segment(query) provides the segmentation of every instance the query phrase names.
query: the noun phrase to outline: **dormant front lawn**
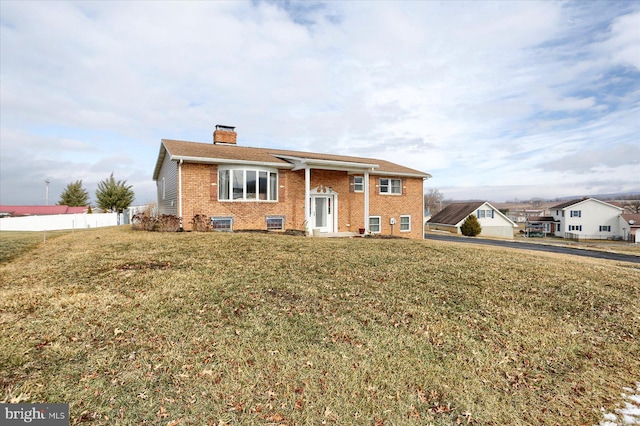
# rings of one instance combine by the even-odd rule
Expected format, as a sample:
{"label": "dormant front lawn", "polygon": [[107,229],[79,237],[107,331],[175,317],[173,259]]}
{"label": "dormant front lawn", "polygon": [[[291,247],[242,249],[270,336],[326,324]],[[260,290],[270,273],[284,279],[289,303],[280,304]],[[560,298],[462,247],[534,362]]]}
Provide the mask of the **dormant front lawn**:
{"label": "dormant front lawn", "polygon": [[72,423],[192,425],[257,424],[496,424],[595,424],[601,420],[600,407],[614,409],[624,386],[633,387],[640,378],[640,269],[638,265],[557,255],[425,241],[366,239],[323,239],[244,233],[147,233],[121,227],[64,234],[0,264],[0,400],[7,402],[70,402]]}

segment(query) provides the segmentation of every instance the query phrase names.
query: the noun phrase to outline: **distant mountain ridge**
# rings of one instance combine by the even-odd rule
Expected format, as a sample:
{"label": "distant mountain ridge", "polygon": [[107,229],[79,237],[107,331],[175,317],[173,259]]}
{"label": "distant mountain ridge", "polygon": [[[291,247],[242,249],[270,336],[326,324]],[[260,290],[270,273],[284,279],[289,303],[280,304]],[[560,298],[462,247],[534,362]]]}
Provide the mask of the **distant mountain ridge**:
{"label": "distant mountain ridge", "polygon": [[631,197],[640,197],[640,191],[633,191],[629,192],[612,193],[600,194],[578,195],[548,198],[534,197],[527,199],[511,200],[504,202],[498,202],[490,200],[477,198],[451,201],[452,202],[467,202],[488,201],[494,204],[523,204],[530,203],[535,200],[537,200],[545,203],[569,201],[570,200],[586,198],[595,198],[603,201],[612,200],[621,200],[628,199]]}

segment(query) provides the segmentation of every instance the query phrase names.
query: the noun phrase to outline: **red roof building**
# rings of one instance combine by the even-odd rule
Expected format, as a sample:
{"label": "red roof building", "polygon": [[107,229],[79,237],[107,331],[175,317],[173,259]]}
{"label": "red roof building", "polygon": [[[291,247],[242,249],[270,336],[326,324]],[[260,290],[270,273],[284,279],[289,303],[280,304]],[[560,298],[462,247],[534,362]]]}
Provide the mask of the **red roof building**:
{"label": "red roof building", "polygon": [[40,206],[37,205],[33,206],[12,206],[0,205],[0,216],[11,216],[9,217],[24,216],[49,215],[70,214],[85,213],[87,210],[86,206],[72,207],[64,205]]}

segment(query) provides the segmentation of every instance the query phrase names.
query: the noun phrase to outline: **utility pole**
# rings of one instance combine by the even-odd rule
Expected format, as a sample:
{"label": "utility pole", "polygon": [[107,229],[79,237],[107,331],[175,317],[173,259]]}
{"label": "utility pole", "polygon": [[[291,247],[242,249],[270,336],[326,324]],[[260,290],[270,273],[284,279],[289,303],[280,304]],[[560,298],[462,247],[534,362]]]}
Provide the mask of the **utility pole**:
{"label": "utility pole", "polygon": [[45,179],[46,187],[45,200],[46,204],[44,205],[48,206],[49,194],[49,185],[50,181],[47,179],[46,181]]}

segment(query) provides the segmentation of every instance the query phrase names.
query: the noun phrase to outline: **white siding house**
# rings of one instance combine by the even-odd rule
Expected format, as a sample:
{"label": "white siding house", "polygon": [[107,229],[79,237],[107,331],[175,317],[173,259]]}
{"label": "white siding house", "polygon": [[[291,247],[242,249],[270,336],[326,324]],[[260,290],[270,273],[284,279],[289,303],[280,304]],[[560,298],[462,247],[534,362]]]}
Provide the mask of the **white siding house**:
{"label": "white siding house", "polygon": [[513,239],[514,235],[514,229],[518,227],[516,224],[489,203],[480,201],[481,202],[457,203],[451,203],[444,209],[432,217],[427,223],[429,230],[445,230],[452,233],[461,234],[460,227],[471,214],[475,215],[482,228],[480,236],[487,237],[493,237]]}
{"label": "white siding house", "polygon": [[156,173],[158,174],[158,178],[156,182],[157,186],[157,198],[158,214],[164,214],[178,216],[178,169],[182,164],[175,161],[171,161],[170,156],[161,150],[160,154],[161,160],[156,168]]}
{"label": "white siding house", "polygon": [[554,236],[566,238],[597,239],[610,239],[623,237],[622,233],[620,216],[624,209],[593,198],[585,198],[587,199],[574,200],[557,205],[550,208],[550,212],[555,224]]}

